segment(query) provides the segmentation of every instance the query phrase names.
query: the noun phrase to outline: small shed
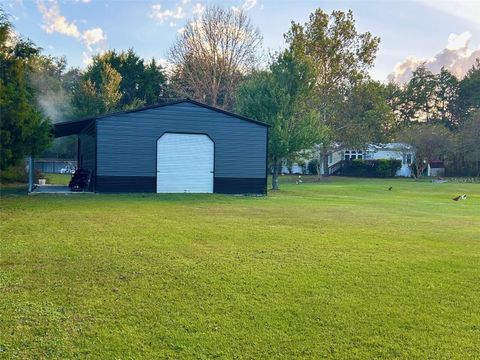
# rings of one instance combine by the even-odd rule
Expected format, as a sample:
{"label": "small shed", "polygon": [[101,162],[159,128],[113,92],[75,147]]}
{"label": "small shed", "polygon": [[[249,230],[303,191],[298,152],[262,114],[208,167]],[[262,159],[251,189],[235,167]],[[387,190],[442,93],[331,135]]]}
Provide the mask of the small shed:
{"label": "small shed", "polygon": [[444,176],[445,174],[445,166],[443,161],[439,160],[432,160],[434,161],[430,161],[428,165],[426,170],[427,176],[431,176],[433,177],[440,176]]}
{"label": "small shed", "polygon": [[268,124],[251,119],[188,99],[184,99],[138,109],[114,113],[81,120],[54,124],[55,136],[60,137],[78,134],[78,168],[90,173],[89,191],[97,192],[209,193],[248,194],[267,194],[267,162]]}

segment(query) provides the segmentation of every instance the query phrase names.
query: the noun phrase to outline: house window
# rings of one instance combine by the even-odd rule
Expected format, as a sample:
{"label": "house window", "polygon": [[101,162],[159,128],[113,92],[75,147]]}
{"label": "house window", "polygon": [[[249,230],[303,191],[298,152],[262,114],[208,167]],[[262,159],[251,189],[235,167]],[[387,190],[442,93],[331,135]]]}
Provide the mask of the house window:
{"label": "house window", "polygon": [[406,162],[409,166],[412,162],[412,156],[411,154],[407,154],[406,158]]}
{"label": "house window", "polygon": [[403,164],[405,164],[410,165],[412,162],[412,155],[410,154],[405,154],[407,155],[403,155]]}
{"label": "house window", "polygon": [[328,156],[328,162],[329,164],[333,162],[333,155],[331,152]]}
{"label": "house window", "polygon": [[344,152],[344,160],[353,160],[358,159],[362,160],[363,158],[363,151],[361,150],[348,150]]}

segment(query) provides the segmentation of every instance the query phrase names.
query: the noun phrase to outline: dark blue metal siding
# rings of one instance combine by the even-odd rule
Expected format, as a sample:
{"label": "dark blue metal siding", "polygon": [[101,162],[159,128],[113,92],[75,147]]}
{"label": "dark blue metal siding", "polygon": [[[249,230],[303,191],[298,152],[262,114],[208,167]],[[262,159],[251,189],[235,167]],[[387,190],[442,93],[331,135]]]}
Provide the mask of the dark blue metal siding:
{"label": "dark blue metal siding", "polygon": [[215,143],[215,177],[236,178],[265,178],[266,166],[266,141],[267,127],[243,120],[189,103],[182,103],[174,105],[104,118],[97,121],[97,168],[98,176],[139,176],[156,177],[156,162],[157,140],[164,132],[204,133],[209,135]]}

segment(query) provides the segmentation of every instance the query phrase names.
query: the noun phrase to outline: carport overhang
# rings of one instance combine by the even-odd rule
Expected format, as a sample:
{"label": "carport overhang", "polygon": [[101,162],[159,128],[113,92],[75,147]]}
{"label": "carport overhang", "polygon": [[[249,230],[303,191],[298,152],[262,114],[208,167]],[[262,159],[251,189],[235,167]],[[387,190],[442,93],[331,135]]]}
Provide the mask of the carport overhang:
{"label": "carport overhang", "polygon": [[87,126],[96,120],[93,118],[91,119],[87,119],[81,120],[54,124],[54,134],[55,138],[63,137],[73,135],[77,135]]}
{"label": "carport overhang", "polygon": [[[58,123],[53,125],[53,134],[55,138],[57,138],[80,134],[84,128],[94,122],[97,118],[89,118],[87,119],[80,120]],[[31,193],[34,189],[34,158],[31,154],[28,158],[28,167],[29,171],[28,178],[28,192]]]}

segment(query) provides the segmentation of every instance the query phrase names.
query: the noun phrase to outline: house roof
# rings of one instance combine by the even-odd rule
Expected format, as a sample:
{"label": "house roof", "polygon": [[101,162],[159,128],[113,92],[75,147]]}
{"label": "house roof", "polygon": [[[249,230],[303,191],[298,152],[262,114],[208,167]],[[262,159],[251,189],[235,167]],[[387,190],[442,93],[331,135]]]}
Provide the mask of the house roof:
{"label": "house roof", "polygon": [[173,105],[183,103],[189,103],[234,117],[246,121],[267,127],[272,127],[268,124],[257,120],[252,119],[224,110],[214,107],[208,105],[200,102],[186,98],[182,99],[169,101],[158,104],[135,109],[109,113],[93,117],[72,121],[70,121],[54,124],[54,131],[55,137],[60,137],[72,135],[80,133],[85,127],[97,120],[117,115],[121,115],[131,113]]}
{"label": "house roof", "polygon": [[402,151],[408,150],[412,150],[413,152],[413,148],[410,144],[402,143],[386,143],[384,144],[369,144],[368,146],[368,150],[373,151],[384,150],[395,151],[404,150]]}
{"label": "house roof", "polygon": [[434,160],[429,162],[430,168],[444,168],[445,166],[444,167],[444,162],[440,160]]}

